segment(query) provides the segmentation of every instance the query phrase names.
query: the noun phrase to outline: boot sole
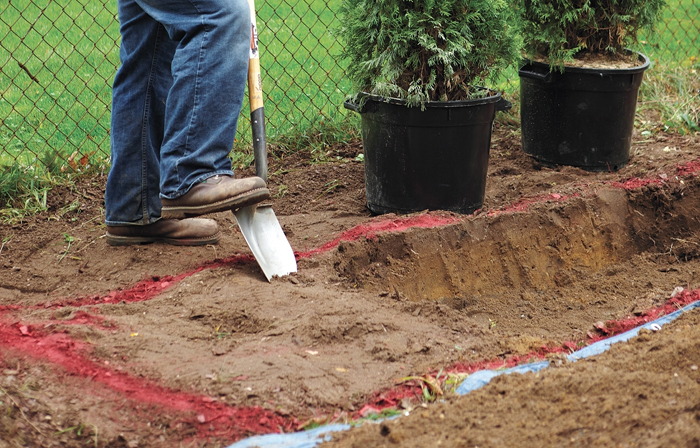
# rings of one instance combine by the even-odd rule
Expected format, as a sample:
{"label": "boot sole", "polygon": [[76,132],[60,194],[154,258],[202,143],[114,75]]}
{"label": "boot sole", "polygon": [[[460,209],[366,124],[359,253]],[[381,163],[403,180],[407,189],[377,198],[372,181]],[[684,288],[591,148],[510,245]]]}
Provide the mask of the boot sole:
{"label": "boot sole", "polygon": [[163,206],[161,212],[161,218],[166,219],[180,219],[201,216],[207,214],[239,209],[239,208],[255,204],[270,198],[270,194],[268,188],[263,188],[247,192],[241,195],[221,201],[213,203],[196,206]]}
{"label": "boot sole", "polygon": [[113,235],[108,232],[106,234],[106,239],[109,245],[114,246],[126,246],[140,244],[163,243],[178,246],[200,246],[213,244],[217,244],[219,242],[221,235],[219,231],[215,235],[199,238],[172,238],[156,236],[152,236],[148,237],[144,236],[121,236]]}

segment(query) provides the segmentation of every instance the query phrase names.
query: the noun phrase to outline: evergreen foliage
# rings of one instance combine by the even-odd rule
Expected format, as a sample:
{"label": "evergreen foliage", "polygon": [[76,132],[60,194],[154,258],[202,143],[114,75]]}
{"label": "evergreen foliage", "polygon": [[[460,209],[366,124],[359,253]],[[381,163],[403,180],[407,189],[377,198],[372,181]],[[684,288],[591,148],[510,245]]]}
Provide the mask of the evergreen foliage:
{"label": "evergreen foliage", "polygon": [[426,101],[451,101],[472,98],[482,90],[469,88],[497,75],[505,68],[516,63],[520,56],[519,35],[515,25],[517,17],[507,3],[501,0],[343,0],[340,12],[342,24],[339,34],[345,45],[343,55],[349,63],[347,73],[358,93],[365,92],[382,96],[405,99],[409,105],[421,104]]}
{"label": "evergreen foliage", "polygon": [[575,56],[587,53],[620,53],[627,47],[636,43],[639,31],[644,28],[650,28],[660,19],[660,13],[665,4],[665,0],[521,0],[520,7],[522,11],[525,52],[531,57],[538,55],[546,57],[552,66],[561,66],[564,62],[572,60]]}

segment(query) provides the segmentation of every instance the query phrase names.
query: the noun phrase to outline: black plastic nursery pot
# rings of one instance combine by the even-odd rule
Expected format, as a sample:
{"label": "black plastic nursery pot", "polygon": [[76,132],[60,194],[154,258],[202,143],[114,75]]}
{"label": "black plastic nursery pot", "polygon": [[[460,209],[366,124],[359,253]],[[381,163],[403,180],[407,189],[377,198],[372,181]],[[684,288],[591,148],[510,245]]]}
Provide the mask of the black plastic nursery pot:
{"label": "black plastic nursery pot", "polygon": [[472,213],[483,205],[488,165],[492,126],[496,110],[510,109],[510,104],[497,93],[492,96],[472,100],[448,102],[426,102],[424,107],[407,107],[405,101],[369,95],[363,98],[360,105],[345,101],[345,108],[361,113],[367,207],[374,213],[410,213],[425,210],[445,210],[465,214]]}
{"label": "black plastic nursery pot", "polygon": [[565,67],[564,72],[551,71],[548,64],[529,61],[519,70],[520,84],[522,148],[525,153],[546,164],[569,165],[592,171],[616,171],[629,163],[631,144],[638,91],[642,81],[644,71],[649,67],[649,58],[637,52],[642,65],[627,69],[608,69]]}

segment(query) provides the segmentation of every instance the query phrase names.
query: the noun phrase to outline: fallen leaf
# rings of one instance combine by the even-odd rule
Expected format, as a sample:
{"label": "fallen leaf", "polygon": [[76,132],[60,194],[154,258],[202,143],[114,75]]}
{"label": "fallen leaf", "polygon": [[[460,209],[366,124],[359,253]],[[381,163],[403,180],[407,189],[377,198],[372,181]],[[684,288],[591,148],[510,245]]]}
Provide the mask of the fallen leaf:
{"label": "fallen leaf", "polygon": [[400,382],[405,382],[413,380],[423,382],[430,390],[433,394],[441,396],[443,393],[438,380],[426,374],[427,375],[421,376],[423,377],[413,376],[406,377],[401,379]]}

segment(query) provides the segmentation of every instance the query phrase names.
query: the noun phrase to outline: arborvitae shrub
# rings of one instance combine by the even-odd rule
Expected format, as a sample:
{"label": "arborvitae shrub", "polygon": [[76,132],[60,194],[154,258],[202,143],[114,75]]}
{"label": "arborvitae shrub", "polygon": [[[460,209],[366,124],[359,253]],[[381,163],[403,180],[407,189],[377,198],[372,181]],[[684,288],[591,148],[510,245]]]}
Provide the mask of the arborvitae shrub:
{"label": "arborvitae shrub", "polygon": [[665,4],[665,0],[521,0],[525,52],[532,57],[537,55],[546,57],[553,66],[560,66],[565,62],[589,53],[620,53],[626,48],[636,43],[639,31],[644,28],[650,28],[659,20],[661,9]]}
{"label": "arborvitae shrub", "polygon": [[340,9],[342,24],[339,34],[345,45],[343,55],[349,63],[347,73],[356,92],[365,92],[382,96],[406,99],[409,105],[420,104],[425,101],[447,101],[468,99],[478,95],[479,90],[471,88],[496,76],[509,65],[515,65],[520,56],[519,35],[516,28],[517,16],[507,2],[499,0],[344,0]]}

